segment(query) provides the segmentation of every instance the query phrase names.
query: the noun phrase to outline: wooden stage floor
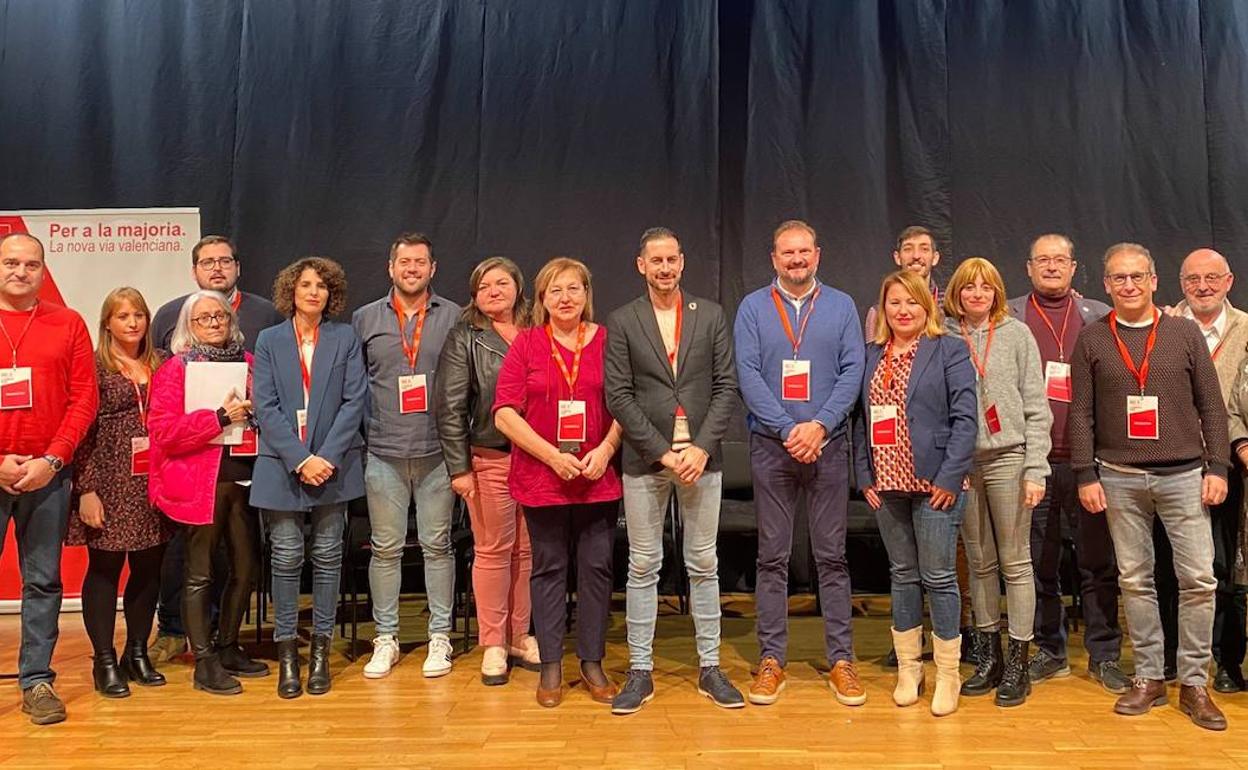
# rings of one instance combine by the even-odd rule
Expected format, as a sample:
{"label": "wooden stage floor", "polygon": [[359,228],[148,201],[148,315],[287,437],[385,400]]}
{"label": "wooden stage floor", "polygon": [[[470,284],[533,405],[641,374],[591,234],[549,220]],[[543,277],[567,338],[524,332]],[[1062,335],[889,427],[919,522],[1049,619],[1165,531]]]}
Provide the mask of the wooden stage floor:
{"label": "wooden stage floor", "polygon": [[[335,640],[334,688],[328,695],[281,702],[275,694],[276,677],[245,681],[241,697],[215,697],[191,690],[189,664],[180,661],[163,667],[170,683],[163,688],[136,688],[128,700],[105,700],[91,691],[89,646],[78,615],[64,614],[56,660],[58,693],[68,702],[69,721],[50,727],[34,727],[20,712],[16,680],[0,679],[0,765],[7,767],[135,767],[168,766],[344,768],[362,767],[863,768],[871,767],[1248,768],[1248,694],[1216,697],[1230,720],[1230,730],[1219,734],[1198,729],[1177,711],[1177,691],[1172,690],[1171,704],[1139,718],[1120,717],[1112,713],[1112,697],[1088,678],[1079,633],[1072,638],[1072,677],[1038,685],[1026,705],[1009,710],[993,707],[990,697],[963,699],[959,713],[937,720],[927,711],[927,699],[908,709],[895,708],[890,698],[894,672],[880,665],[888,646],[887,598],[860,600],[864,613],[855,619],[856,649],[869,697],[865,707],[839,706],[824,683],[821,622],[808,614],[791,620],[789,686],[776,706],[720,711],[695,692],[697,666],[690,618],[663,610],[656,647],[656,698],[639,714],[616,718],[578,687],[571,688],[561,708],[547,710],[535,704],[536,674],[517,670],[509,686],[486,688],[479,683],[480,646],[457,658],[454,672],[442,679],[423,679],[423,600],[404,598],[404,657],[390,678],[372,682],[361,677],[363,658],[351,664],[342,654],[346,642]],[[744,690],[756,652],[748,597],[727,599],[722,655],[727,674]],[[627,663],[622,600],[613,615],[607,666],[621,680]],[[0,671],[13,672],[19,635],[18,617],[0,615]],[[575,662],[569,654],[565,673],[575,677]]]}

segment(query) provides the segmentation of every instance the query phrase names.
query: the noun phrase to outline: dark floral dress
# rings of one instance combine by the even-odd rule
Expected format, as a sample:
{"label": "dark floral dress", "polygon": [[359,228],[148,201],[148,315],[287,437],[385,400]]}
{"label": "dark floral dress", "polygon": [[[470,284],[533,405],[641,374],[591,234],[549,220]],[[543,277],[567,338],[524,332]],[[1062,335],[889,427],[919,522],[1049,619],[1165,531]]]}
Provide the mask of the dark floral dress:
{"label": "dark floral dress", "polygon": [[[147,475],[131,475],[131,438],[145,435],[134,386],[123,374],[105,369],[97,359],[96,366],[99,389],[99,405],[97,418],[76,453],[74,460],[73,501],[67,537],[68,545],[86,545],[95,549],[109,551],[132,551],[143,550],[167,542],[176,531],[176,525],[148,502]],[[104,526],[98,529],[85,525],[77,514],[80,495],[94,491],[101,499],[105,518]],[[147,384],[140,386],[140,394],[147,399]],[[167,356],[162,353],[159,358],[163,362]]]}

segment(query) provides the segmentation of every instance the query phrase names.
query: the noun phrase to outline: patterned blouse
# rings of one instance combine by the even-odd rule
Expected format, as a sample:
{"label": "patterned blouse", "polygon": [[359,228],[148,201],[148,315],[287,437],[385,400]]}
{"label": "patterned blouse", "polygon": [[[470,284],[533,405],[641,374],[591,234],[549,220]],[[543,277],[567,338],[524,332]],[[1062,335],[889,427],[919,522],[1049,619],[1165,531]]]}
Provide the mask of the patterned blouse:
{"label": "patterned blouse", "polygon": [[883,358],[874,373],[869,387],[869,402],[872,406],[895,405],[897,410],[895,443],[890,446],[871,446],[876,492],[899,492],[929,494],[931,490],[930,480],[920,479],[915,475],[913,453],[906,413],[906,400],[908,384],[917,350],[917,344],[891,362],[892,379],[886,388],[885,381],[886,374],[890,369],[888,360]]}

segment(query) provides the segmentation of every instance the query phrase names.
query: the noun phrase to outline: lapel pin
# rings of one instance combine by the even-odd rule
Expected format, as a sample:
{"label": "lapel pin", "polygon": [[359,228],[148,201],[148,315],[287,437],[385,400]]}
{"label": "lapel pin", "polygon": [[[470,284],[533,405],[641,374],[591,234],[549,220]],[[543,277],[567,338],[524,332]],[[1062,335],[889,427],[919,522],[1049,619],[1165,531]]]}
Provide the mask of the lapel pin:
{"label": "lapel pin", "polygon": [[695,302],[690,302],[688,306],[688,309],[696,311],[697,309],[697,303]]}

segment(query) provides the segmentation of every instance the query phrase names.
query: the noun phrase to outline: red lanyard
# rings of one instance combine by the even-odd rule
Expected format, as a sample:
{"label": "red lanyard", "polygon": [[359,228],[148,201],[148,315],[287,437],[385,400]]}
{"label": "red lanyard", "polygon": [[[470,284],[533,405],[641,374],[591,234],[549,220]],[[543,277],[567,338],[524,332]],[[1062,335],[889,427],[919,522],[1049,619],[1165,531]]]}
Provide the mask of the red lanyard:
{"label": "red lanyard", "polygon": [[242,296],[241,291],[235,290],[234,296],[230,303],[233,311],[234,311],[236,315],[241,305]]}
{"label": "red lanyard", "polygon": [[894,339],[890,336],[884,352],[884,356],[885,370],[882,376],[882,386],[885,391],[890,391],[894,377],[892,353],[894,343]]}
{"label": "red lanyard", "polygon": [[[299,330],[297,322],[292,320],[294,328],[297,344],[297,352],[300,365],[302,381],[305,395],[310,394],[311,376],[307,363],[303,353],[303,338]],[[319,340],[319,323],[313,330],[312,337],[312,346],[314,352]]]}
{"label": "red lanyard", "polygon": [[1226,341],[1224,336],[1215,347],[1211,354],[1211,358],[1215,363]]}
{"label": "red lanyard", "polygon": [[146,422],[151,394],[151,371],[150,367],[144,367],[144,371],[147,372],[147,388],[145,393],[138,382],[130,378],[127,374],[122,373],[131,384],[134,390],[138,407],[140,423],[146,430]]}
{"label": "red lanyard", "polygon": [[989,353],[995,331],[995,325],[989,320],[989,328],[983,358],[980,359],[968,333],[965,323],[960,323],[961,333],[967,345],[972,362],[978,374],[981,381],[985,380]]}
{"label": "red lanyard", "polygon": [[12,368],[17,369],[17,355],[18,349],[32,325],[38,307],[37,303],[31,311],[25,326],[15,343],[11,338],[4,323],[0,320],[0,332],[3,332],[5,339],[8,341],[12,351]]}
{"label": "red lanyard", "polygon": [[427,298],[417,311],[417,319],[410,347],[405,332],[405,316],[398,302],[392,299],[394,306],[398,324],[398,330],[404,353],[409,365],[410,371],[414,373],[416,368],[416,363],[419,353],[428,304]]}
{"label": "red lanyard", "polygon": [[[790,323],[779,292],[773,284],[772,289],[772,297],[787,337],[792,345],[793,355],[795,359],[798,355],[807,325],[815,309],[815,303],[822,289],[817,287],[809,299],[809,309],[806,315],[802,320],[796,337]],[[800,314],[800,308],[796,312]]]}
{"label": "red lanyard", "polygon": [[1034,292],[1030,296],[1030,301],[1040,318],[1047,327],[1057,343],[1059,351],[1059,361],[1064,362],[1064,339],[1073,303],[1073,297],[1069,295],[1064,315],[1060,334],[1056,331],[1054,326],[1036,299]]}
{"label": "red lanyard", "polygon": [[1117,329],[1117,316],[1116,311],[1111,311],[1108,322],[1123,362],[1139,384],[1140,394],[1143,395],[1149,372],[1151,354],[1154,348],[1161,314],[1154,306],[1154,317],[1152,327],[1146,341],[1144,356],[1141,365],[1137,368]]}
{"label": "red lanyard", "polygon": [[676,315],[674,337],[674,342],[672,348],[667,351],[668,360],[671,367],[675,370],[683,323],[683,293],[678,296],[678,300],[676,308]]}
{"label": "red lanyard", "polygon": [[551,325],[546,325],[546,332],[550,341],[552,357],[555,361],[569,389],[569,398],[574,398],[574,389],[579,373],[587,325],[582,321],[578,326],[578,330],[572,368],[570,373],[556,345]]}

